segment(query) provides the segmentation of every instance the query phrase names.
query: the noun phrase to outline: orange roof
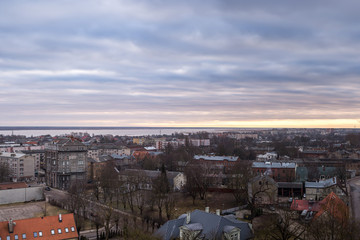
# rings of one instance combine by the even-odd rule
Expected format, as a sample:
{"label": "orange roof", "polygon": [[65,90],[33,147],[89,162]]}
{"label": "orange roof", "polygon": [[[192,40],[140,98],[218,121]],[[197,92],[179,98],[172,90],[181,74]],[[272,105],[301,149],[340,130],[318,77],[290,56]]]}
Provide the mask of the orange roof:
{"label": "orange roof", "polygon": [[330,214],[334,217],[339,220],[343,220],[349,217],[348,210],[349,212],[347,205],[333,192],[331,192],[328,196],[319,203],[320,205],[320,209],[316,215],[315,214],[315,218],[316,218],[322,215],[322,214],[326,212]]}
{"label": "orange roof", "polygon": [[[36,218],[32,218],[19,220],[13,220],[16,224],[13,229],[13,233],[9,233],[9,221],[0,222],[0,238],[5,240],[8,235],[11,240],[15,239],[15,235],[17,235],[19,240],[25,239],[22,234],[26,234],[26,240],[33,239],[55,240],[66,239],[78,238],[78,235],[73,214],[70,214],[63,214],[61,223],[59,220],[59,216],[49,216]],[[53,231],[54,234],[52,234],[52,229]]]}
{"label": "orange roof", "polygon": [[22,188],[26,188],[28,187],[26,183],[24,182],[14,182],[10,183],[1,183],[0,186],[0,190],[13,189]]}

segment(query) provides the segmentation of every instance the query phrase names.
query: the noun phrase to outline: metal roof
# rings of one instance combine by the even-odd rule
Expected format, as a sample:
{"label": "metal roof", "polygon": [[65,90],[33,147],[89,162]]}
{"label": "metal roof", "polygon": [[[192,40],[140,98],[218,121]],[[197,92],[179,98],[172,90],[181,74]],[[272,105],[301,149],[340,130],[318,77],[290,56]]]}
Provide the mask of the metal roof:
{"label": "metal roof", "polygon": [[233,162],[238,160],[238,157],[234,156],[216,156],[200,155],[195,155],[194,158],[196,160],[205,159],[203,160],[210,161],[222,161],[226,160],[229,161],[233,161]]}
{"label": "metal roof", "polygon": [[253,162],[252,167],[255,168],[296,168],[296,163],[292,163],[274,162]]}
{"label": "metal roof", "polygon": [[[190,215],[190,224],[195,224],[197,223],[202,225],[203,229],[199,237],[206,239],[221,239],[222,234],[225,230],[229,230],[230,226],[236,227],[241,230],[240,235],[240,240],[245,240],[250,239],[253,235],[248,223],[232,218],[232,219],[214,214],[215,213],[208,213],[204,211],[198,210],[194,210]],[[172,220],[168,221],[156,231],[155,235],[160,237],[165,240],[168,240],[178,238],[180,233],[179,228],[181,226],[186,226],[186,215],[184,214],[177,219]]]}

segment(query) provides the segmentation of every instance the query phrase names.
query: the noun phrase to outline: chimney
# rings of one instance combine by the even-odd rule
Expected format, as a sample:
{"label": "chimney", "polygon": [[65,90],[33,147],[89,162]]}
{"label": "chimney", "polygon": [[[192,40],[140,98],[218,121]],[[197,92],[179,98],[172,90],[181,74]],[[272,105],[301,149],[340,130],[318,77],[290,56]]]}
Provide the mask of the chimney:
{"label": "chimney", "polygon": [[15,221],[14,223],[12,219],[10,219],[8,224],[9,232],[9,233],[13,233],[14,229],[15,224],[16,225]]}
{"label": "chimney", "polygon": [[216,209],[216,215],[220,216],[220,209]]}
{"label": "chimney", "polygon": [[189,224],[191,220],[191,217],[190,212],[187,212],[186,220],[186,224]]}
{"label": "chimney", "polygon": [[59,222],[62,222],[62,216],[63,215],[59,214]]}
{"label": "chimney", "polygon": [[209,207],[205,207],[205,212],[208,213],[209,213]]}

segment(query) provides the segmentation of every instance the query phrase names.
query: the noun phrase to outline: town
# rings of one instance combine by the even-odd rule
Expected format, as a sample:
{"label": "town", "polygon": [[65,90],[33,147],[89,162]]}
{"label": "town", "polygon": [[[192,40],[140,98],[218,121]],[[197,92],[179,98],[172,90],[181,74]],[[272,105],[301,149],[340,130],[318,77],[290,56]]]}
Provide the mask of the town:
{"label": "town", "polygon": [[98,135],[80,132],[55,136],[45,135],[28,137],[14,134],[0,136],[0,239],[165,239],[242,239],[359,239],[360,233],[360,131],[356,129],[275,129],[232,129],[215,132],[202,131],[198,132],[175,132],[171,134],[145,135],[138,136]]}

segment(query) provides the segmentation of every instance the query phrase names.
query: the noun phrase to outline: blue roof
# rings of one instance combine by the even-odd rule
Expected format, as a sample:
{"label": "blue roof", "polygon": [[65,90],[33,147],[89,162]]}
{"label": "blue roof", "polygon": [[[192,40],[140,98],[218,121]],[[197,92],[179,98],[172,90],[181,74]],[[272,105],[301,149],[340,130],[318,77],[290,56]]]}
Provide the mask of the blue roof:
{"label": "blue roof", "polygon": [[[190,220],[189,225],[186,224],[186,215],[184,214],[177,219],[172,220],[168,221],[156,231],[155,235],[160,237],[165,240],[169,240],[171,239],[178,238],[180,233],[179,227],[187,225],[187,226],[198,226],[200,224],[202,225],[203,229],[200,236],[206,239],[213,238],[214,233],[216,239],[222,239],[223,232],[229,230],[232,226],[240,229],[240,239],[245,240],[250,239],[253,235],[248,223],[238,220],[233,217],[229,217],[219,216],[215,214],[199,210],[194,210],[190,215]],[[195,223],[197,225],[191,225]]]}

